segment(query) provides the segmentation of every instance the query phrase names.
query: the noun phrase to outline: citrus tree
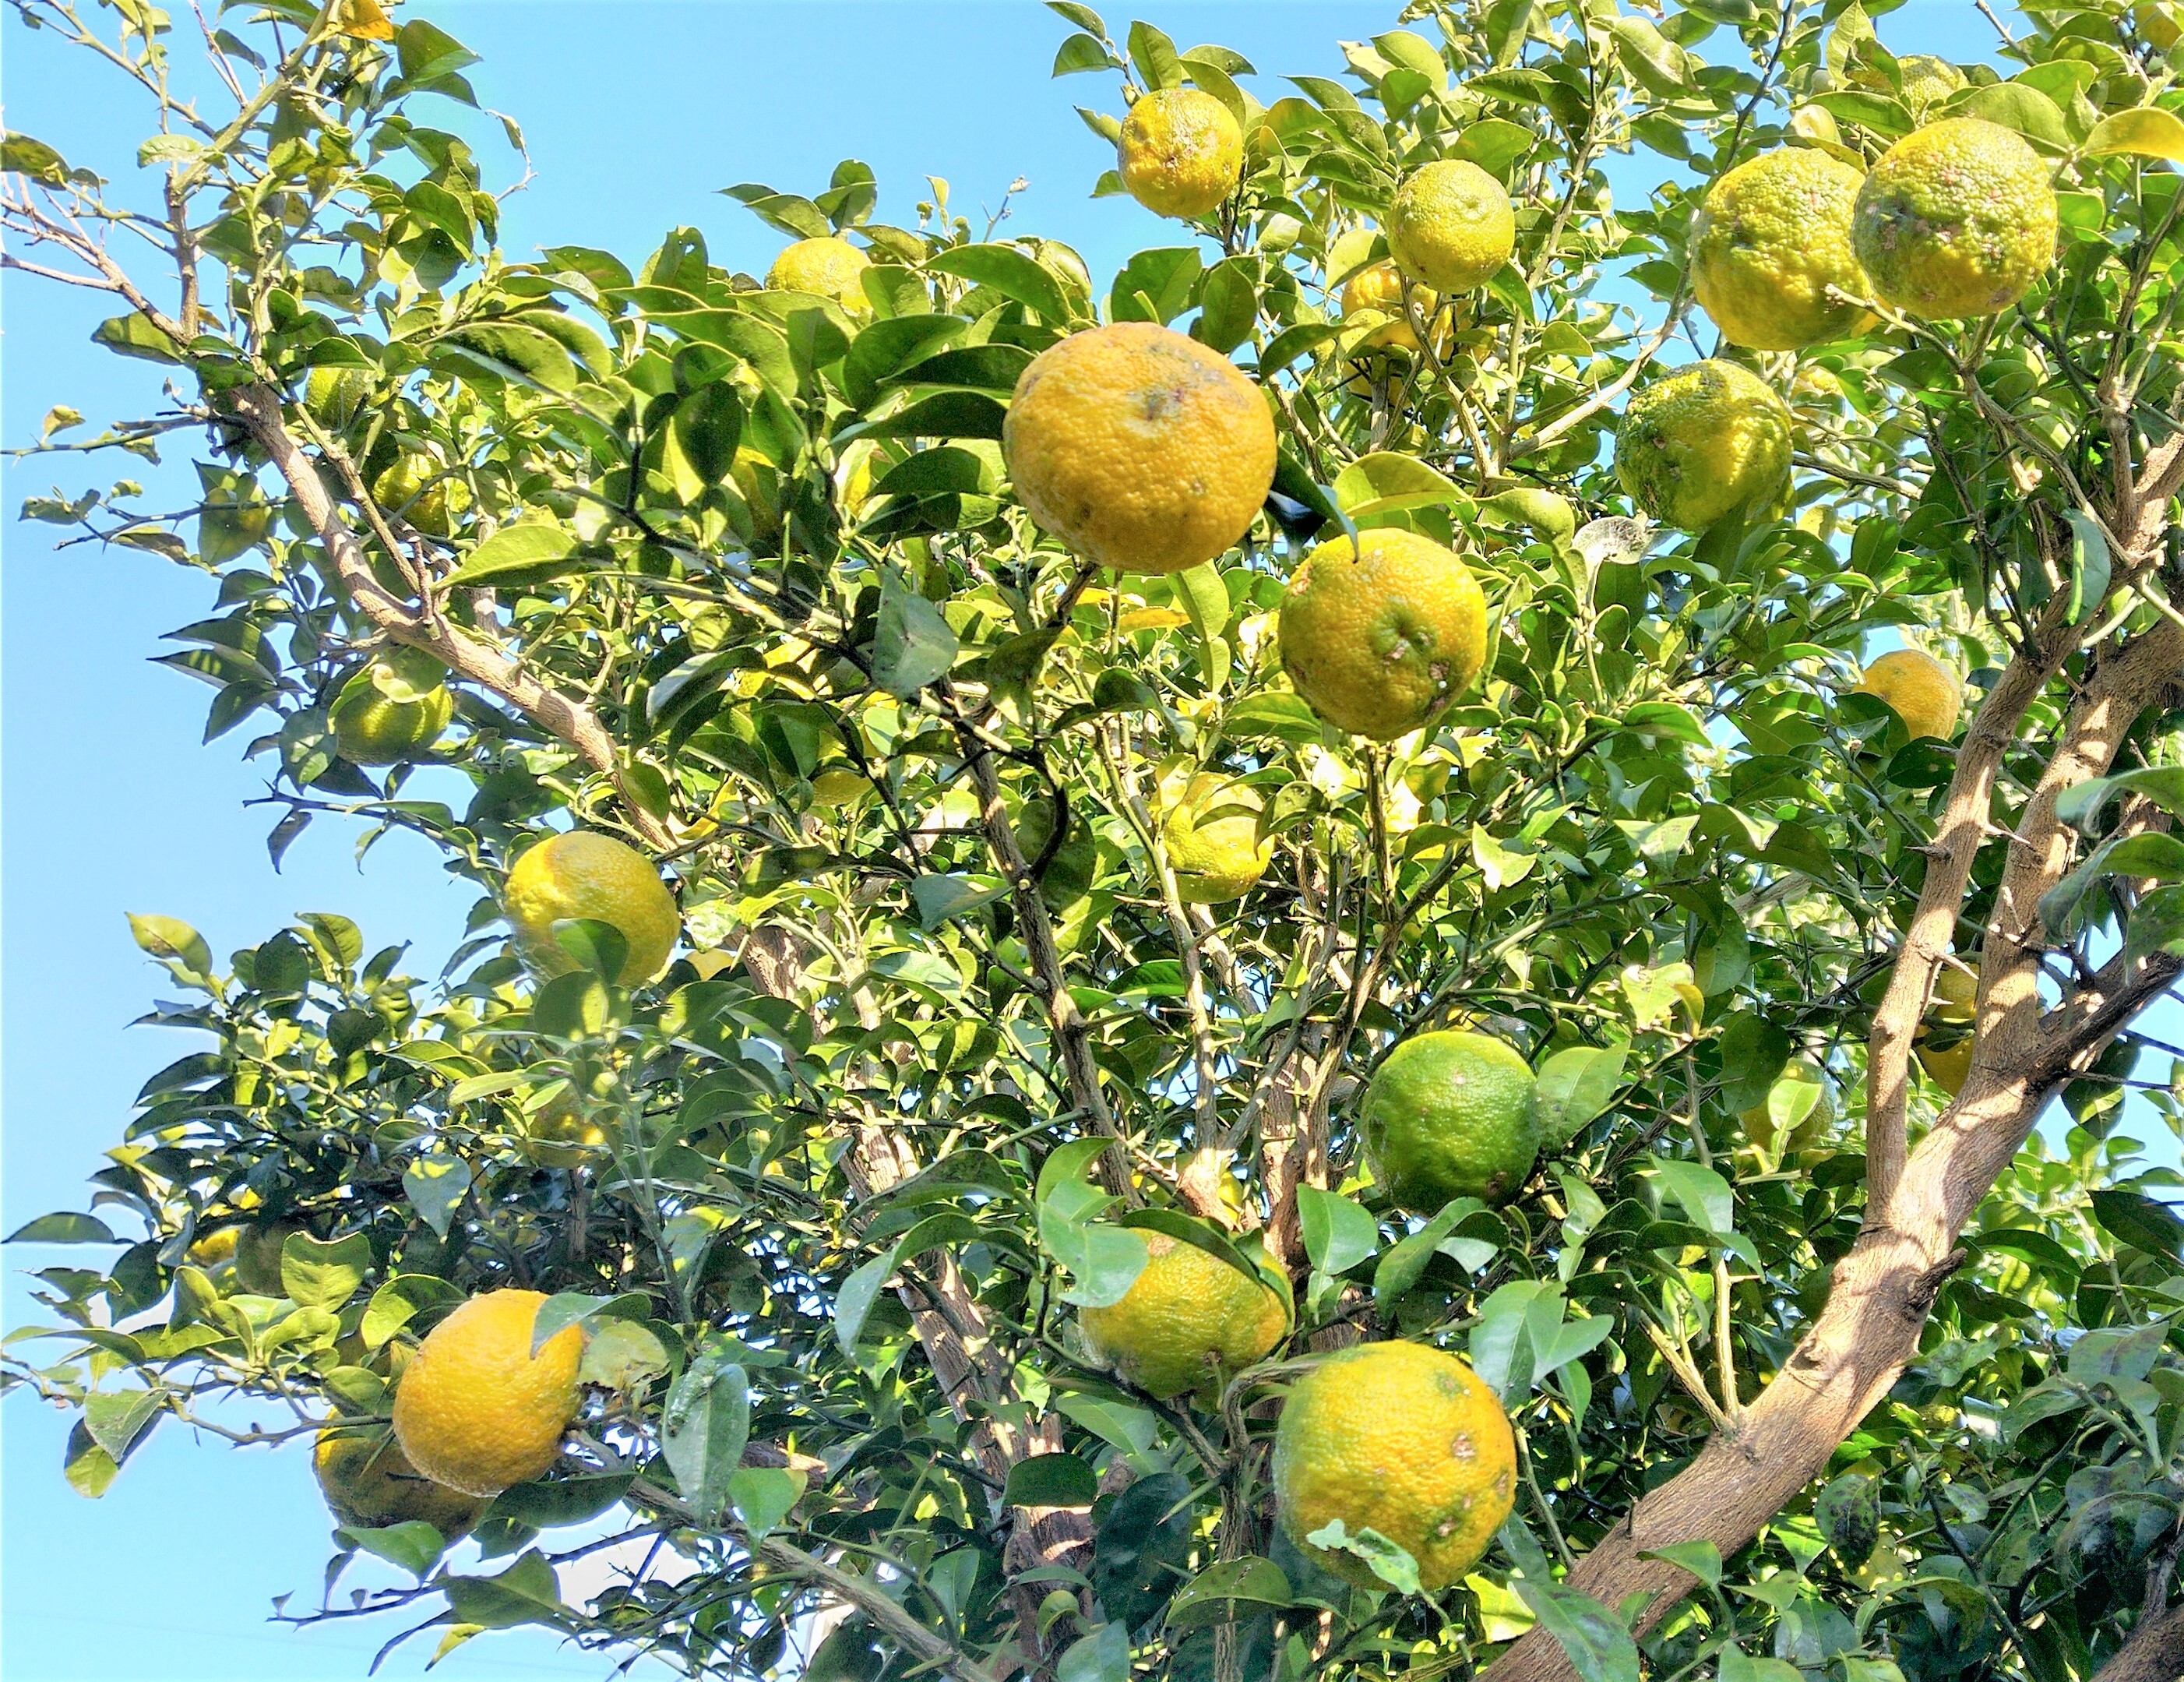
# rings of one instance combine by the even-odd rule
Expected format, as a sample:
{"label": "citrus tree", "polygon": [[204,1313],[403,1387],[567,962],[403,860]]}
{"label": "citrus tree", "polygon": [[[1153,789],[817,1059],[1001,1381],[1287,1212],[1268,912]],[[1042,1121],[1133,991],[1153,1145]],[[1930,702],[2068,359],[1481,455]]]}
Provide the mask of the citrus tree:
{"label": "citrus tree", "polygon": [[[2183,1670],[2183,1230],[2119,1112],[2184,1123],[2141,1015],[2184,968],[2184,657],[2177,14],[2167,0],[1995,13],[1980,63],[1893,56],[1858,3],[1429,0],[1280,93],[1239,54],[1065,4],[1056,70],[1095,85],[1103,176],[1178,225],[1099,286],[1066,244],[959,216],[939,190],[900,227],[855,161],[816,193],[731,188],[786,244],[766,277],[725,272],[688,227],[640,261],[571,245],[504,255],[493,183],[434,110],[472,102],[472,55],[432,23],[353,0],[176,18],[139,0],[10,0],[44,70],[121,77],[143,101],[142,182],[107,182],[32,136],[6,136],[0,265],[113,297],[98,341],[148,367],[145,413],[95,431],[63,404],[32,447],[78,477],[26,513],[204,573],[207,608],[166,662],[212,686],[208,737],[242,743],[277,791],[273,858],[312,822],[418,832],[479,890],[469,939],[434,979],[328,913],[221,958],[178,920],[135,921],[197,1046],[149,1081],[90,1200],[14,1235],[87,1258],[38,1273],[42,1318],[9,1339],[6,1383],[76,1415],[65,1476],[96,1497],[154,1429],[315,1445],[336,1555],[316,1619],[388,1614],[449,1646],[523,1623],[702,1675],[1300,1682],[1312,1677],[2162,1679]],[[188,454],[201,495],[179,515],[80,467]],[[560,1567],[621,1544],[625,1580],[566,1601]],[[415,1580],[340,1595],[358,1552]]]}

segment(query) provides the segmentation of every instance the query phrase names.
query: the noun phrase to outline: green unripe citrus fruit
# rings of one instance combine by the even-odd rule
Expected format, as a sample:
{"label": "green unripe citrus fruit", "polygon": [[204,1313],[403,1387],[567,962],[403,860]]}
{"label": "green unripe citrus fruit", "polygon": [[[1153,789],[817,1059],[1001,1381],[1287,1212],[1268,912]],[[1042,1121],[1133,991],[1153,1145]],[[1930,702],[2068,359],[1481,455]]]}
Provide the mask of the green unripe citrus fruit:
{"label": "green unripe citrus fruit", "polygon": [[862,288],[863,277],[872,265],[866,253],[837,236],[825,236],[797,241],[780,252],[766,277],[766,289],[800,293],[832,300],[855,321],[868,320],[874,310]]}
{"label": "green unripe citrus fruit", "polygon": [[1357,1117],[1364,1148],[1374,1178],[1400,1208],[1429,1215],[1459,1196],[1498,1201],[1513,1194],[1529,1176],[1542,1140],[1534,1073],[1521,1056],[1499,1039],[1468,1031],[1438,1031],[1413,1037],[1396,1047],[1373,1076]]}
{"label": "green unripe citrus fruit", "polygon": [[404,455],[379,476],[372,488],[374,498],[388,515],[429,537],[451,537],[457,523],[473,505],[470,486],[460,478],[450,476],[445,466],[421,454]]}
{"label": "green unripe citrus fruit", "polygon": [[393,679],[384,662],[376,662],[346,686],[330,712],[342,757],[355,766],[390,765],[416,758],[437,742],[452,719],[454,698],[444,685],[435,685],[410,699],[398,699],[387,690]]}

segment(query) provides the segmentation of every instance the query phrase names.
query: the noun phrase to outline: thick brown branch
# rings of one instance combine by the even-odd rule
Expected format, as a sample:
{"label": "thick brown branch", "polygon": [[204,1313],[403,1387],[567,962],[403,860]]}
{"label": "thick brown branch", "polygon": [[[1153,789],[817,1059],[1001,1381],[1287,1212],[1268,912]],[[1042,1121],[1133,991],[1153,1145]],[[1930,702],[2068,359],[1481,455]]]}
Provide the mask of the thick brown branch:
{"label": "thick brown branch", "polygon": [[[1823,1314],[1732,1432],[1717,1432],[1692,1465],[1642,1500],[1580,1562],[1571,1584],[1611,1607],[1636,1594],[1651,1601],[1641,1624],[1653,1625],[1693,1586],[1688,1574],[1643,1555],[1674,1542],[1708,1540],[1726,1556],[1741,1547],[1814,1478],[1913,1358],[1936,1292],[1963,1259],[1953,1246],[1966,1221],[2019,1149],[2051,1096],[2184,968],[2172,957],[2114,960],[2066,1005],[2042,1018],[2032,979],[2035,906],[2070,864],[2070,847],[2053,816],[2060,791],[2106,771],[2126,730],[2184,665],[2184,631],[2164,619],[2098,668],[2072,707],[2048,768],[2020,823],[1985,964],[1977,1051],[1964,1090],[1890,1182],[1886,1197],[1869,1202],[1866,1225],[1852,1250],[1836,1265]],[[1520,1640],[1491,1671],[1492,1682],[1564,1682],[1573,1674],[1559,1647],[1537,1631]],[[1910,1000],[1914,1024],[1941,946],[1919,952],[1925,969]],[[1961,882],[1946,895],[1942,945],[1960,904]],[[1902,1004],[1910,940],[1887,1000]],[[2000,752],[2007,731],[1998,741],[1967,743],[1963,754]],[[1956,869],[1957,853],[1945,847],[1933,869]],[[1980,830],[1958,838],[1967,865]],[[2020,715],[2037,688],[2012,703]]]}
{"label": "thick brown branch", "polygon": [[2163,1612],[2143,1614],[2123,1647],[2096,1674],[2092,1682],[2175,1682],[2184,1674],[2184,1604]]}

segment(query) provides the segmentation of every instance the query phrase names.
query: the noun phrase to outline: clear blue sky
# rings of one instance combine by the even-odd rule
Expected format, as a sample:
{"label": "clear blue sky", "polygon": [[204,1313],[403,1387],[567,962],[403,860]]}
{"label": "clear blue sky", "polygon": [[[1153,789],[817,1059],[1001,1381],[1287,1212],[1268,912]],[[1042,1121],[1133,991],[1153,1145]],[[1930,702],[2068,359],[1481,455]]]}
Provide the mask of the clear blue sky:
{"label": "clear blue sky", "polygon": [[[147,662],[160,634],[209,611],[203,579],[131,550],[53,550],[53,528],[13,521],[25,496],[95,482],[78,464],[52,457],[2,470],[0,886],[0,1048],[6,1230],[47,1209],[83,1206],[82,1177],[119,1137],[137,1086],[184,1048],[150,1030],[125,1032],[159,978],[128,940],[125,911],[161,911],[197,925],[220,953],[262,938],[299,909],[352,915],[371,942],[414,941],[418,973],[435,973],[470,902],[423,845],[391,836],[357,869],[349,833],[322,819],[272,872],[262,845],[268,816],[241,807],[264,783],[238,757],[239,740],[198,745],[208,689]],[[1133,249],[1177,241],[1177,232],[1124,199],[1089,200],[1090,183],[1110,161],[1071,107],[1120,109],[1112,78],[1046,79],[1064,24],[1030,2],[888,4],[444,0],[415,6],[485,57],[471,75],[482,102],[522,123],[538,178],[506,210],[504,248],[582,243],[640,259],[676,224],[700,226],[717,261],[761,271],[781,240],[716,190],[751,179],[809,193],[845,155],[872,164],[882,180],[883,219],[909,221],[928,173],[950,179],[957,208],[973,215],[1025,176],[1015,227],[1070,240],[1102,281]],[[315,1597],[328,1532],[300,1452],[237,1454],[162,1429],[99,1503],[77,1499],[58,1477],[65,1420],[21,1397],[5,1406],[0,1668],[14,1682],[237,1682],[360,1677],[396,1619],[293,1632],[265,1624],[273,1595]],[[30,442],[46,409],[65,401],[96,421],[142,413],[158,384],[151,365],[116,360],[86,343],[103,300],[12,279],[7,285],[0,442]],[[141,119],[107,79],[13,22],[0,30],[7,123],[126,180]],[[1400,3],[1254,3],[1145,6],[1179,43],[1219,41],[1274,75],[1341,72],[1337,42],[1391,28]],[[447,1661],[449,1674],[605,1677],[610,1665],[529,1633],[476,1641]],[[1992,38],[1968,3],[1923,0],[1882,23],[1896,49],[1981,55]],[[9,1252],[6,1323],[25,1317],[20,1271],[67,1256]],[[469,124],[500,183],[517,172],[490,125]],[[415,1675],[432,1651],[429,1635],[401,1650],[382,1674]],[[1133,14],[1107,6],[1117,35]]]}

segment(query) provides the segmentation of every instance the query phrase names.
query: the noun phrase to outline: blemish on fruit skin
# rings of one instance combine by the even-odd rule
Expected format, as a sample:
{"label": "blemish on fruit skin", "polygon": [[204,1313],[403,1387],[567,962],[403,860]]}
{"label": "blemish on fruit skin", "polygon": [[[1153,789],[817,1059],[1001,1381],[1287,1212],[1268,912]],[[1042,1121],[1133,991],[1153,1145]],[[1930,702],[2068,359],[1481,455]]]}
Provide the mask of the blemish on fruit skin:
{"label": "blemish on fruit skin", "polygon": [[1461,1461],[1476,1458],[1477,1450],[1474,1437],[1467,1431],[1459,1431],[1452,1438],[1450,1447],[1451,1456]]}

